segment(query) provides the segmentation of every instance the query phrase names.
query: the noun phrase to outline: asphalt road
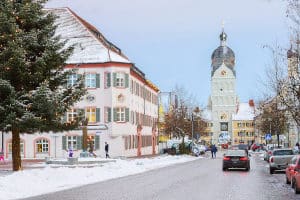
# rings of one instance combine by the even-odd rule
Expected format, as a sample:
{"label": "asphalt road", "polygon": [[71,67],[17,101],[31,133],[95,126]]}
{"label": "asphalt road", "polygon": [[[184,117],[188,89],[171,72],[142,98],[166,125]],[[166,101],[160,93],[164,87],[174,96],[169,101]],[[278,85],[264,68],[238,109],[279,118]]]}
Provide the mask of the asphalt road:
{"label": "asphalt road", "polygon": [[268,170],[267,163],[261,159],[257,153],[251,156],[251,169],[249,172],[236,170],[222,172],[222,159],[219,152],[219,156],[217,159],[205,158],[199,159],[195,161],[174,165],[140,174],[120,178],[98,183],[40,196],[29,198],[31,200],[84,200],[82,199],[94,200],[178,200],[187,199],[192,200],[196,199],[215,200],[246,200],[250,199],[261,200],[293,200],[300,199],[300,195],[295,195],[290,186],[285,184],[285,173],[279,173],[270,175]]}

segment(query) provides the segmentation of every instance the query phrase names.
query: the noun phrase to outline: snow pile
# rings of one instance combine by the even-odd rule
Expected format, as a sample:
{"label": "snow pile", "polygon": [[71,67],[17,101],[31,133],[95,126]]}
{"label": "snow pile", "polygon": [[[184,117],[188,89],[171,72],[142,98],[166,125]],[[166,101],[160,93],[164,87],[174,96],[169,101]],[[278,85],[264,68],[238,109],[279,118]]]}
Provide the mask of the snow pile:
{"label": "snow pile", "polygon": [[52,192],[66,189],[82,185],[103,181],[110,179],[116,178],[139,173],[173,164],[191,161],[199,158],[200,157],[184,156],[160,156],[152,158],[125,160],[118,159],[114,162],[105,163],[102,167],[84,168],[80,167],[72,168],[65,167],[55,168],[48,166],[42,169],[35,169],[16,172],[10,175],[1,177],[0,182],[0,199],[2,200],[24,198]]}

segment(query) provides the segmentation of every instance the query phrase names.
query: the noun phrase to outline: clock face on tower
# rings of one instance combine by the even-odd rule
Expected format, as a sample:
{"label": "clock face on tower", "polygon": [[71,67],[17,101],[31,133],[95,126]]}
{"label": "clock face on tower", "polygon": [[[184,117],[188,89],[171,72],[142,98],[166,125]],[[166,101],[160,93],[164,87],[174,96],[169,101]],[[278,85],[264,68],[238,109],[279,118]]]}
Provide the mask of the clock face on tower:
{"label": "clock face on tower", "polygon": [[226,74],[227,74],[225,70],[222,70],[221,73],[222,76],[226,76]]}

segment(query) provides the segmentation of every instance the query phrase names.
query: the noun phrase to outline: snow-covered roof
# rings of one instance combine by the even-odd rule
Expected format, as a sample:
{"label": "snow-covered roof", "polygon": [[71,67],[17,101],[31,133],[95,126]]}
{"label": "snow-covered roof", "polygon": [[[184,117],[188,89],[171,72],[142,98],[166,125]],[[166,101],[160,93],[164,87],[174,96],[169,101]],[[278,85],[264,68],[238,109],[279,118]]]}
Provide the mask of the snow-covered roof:
{"label": "snow-covered roof", "polygon": [[232,115],[232,120],[253,120],[255,116],[254,113],[255,115],[255,108],[254,106],[250,106],[249,103],[240,103],[238,108],[238,112],[237,113]]}
{"label": "snow-covered roof", "polygon": [[68,8],[56,8],[52,9],[44,9],[50,12],[57,16],[58,16],[55,23],[57,27],[55,35],[60,35],[62,40],[67,40],[66,46],[74,45],[74,52],[69,58],[66,63],[68,64],[87,63],[101,63],[112,62],[131,63],[127,57],[123,54],[120,49],[107,40],[96,28],[81,18]]}
{"label": "snow-covered roof", "polygon": [[201,116],[204,120],[208,121],[212,121],[212,115],[210,110],[208,109],[204,109],[201,114]]}

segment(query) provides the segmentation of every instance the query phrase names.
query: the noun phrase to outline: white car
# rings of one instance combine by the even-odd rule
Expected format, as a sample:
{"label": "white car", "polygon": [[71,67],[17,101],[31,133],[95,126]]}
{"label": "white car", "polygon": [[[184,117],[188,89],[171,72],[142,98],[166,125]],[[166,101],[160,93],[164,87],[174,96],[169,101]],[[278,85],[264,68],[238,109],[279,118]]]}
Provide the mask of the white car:
{"label": "white car", "polygon": [[206,147],[204,145],[194,144],[192,148],[192,151],[194,155],[198,156],[205,153],[206,151]]}

